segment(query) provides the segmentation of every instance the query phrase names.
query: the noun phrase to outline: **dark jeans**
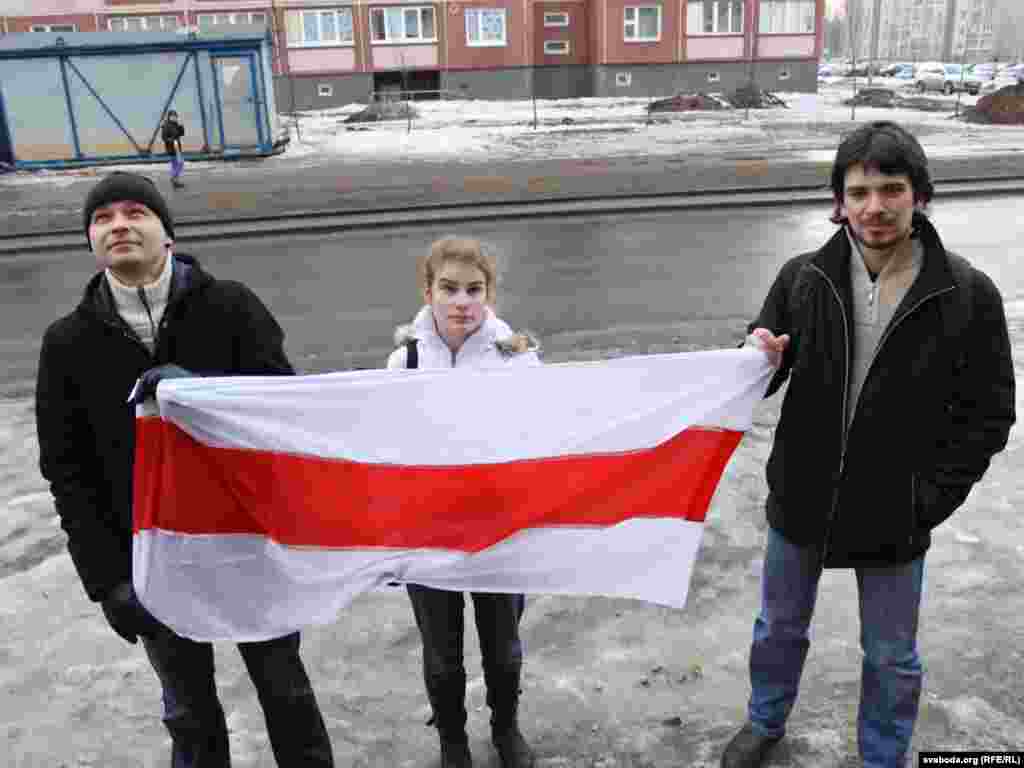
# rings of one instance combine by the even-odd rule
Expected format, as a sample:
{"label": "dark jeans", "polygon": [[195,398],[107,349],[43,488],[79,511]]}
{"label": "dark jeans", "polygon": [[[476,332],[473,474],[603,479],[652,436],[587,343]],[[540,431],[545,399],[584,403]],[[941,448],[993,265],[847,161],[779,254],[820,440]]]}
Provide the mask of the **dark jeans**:
{"label": "dark jeans", "polygon": [[[172,768],[228,768],[230,764],[228,733],[223,710],[217,695],[214,678],[213,645],[180,637],[169,630],[158,635],[142,638],[146,651],[162,686],[163,720],[172,738]],[[269,641],[238,644],[238,648],[257,691],[276,762],[282,768],[330,768],[334,765],[332,749],[324,722],[299,653],[300,636],[296,633]]]}
{"label": "dark jeans", "polygon": [[[864,768],[903,768],[918,713],[923,673],[916,642],[923,577],[923,556],[904,565],[855,568],[860,600],[860,640],[863,653],[861,694],[858,721],[858,744]],[[781,737],[798,693],[799,682],[810,643],[809,633],[821,570],[816,553],[793,545],[773,529],[769,529],[763,575],[761,611],[755,622],[750,662],[752,693],[749,706],[749,720],[758,734]]]}
{"label": "dark jeans", "polygon": [[[465,700],[466,676],[463,662],[464,632],[464,593],[408,584],[407,588],[423,643],[423,665],[425,684],[437,726],[443,739],[464,740],[466,719]],[[520,676],[523,653],[518,627],[525,605],[523,594],[471,593],[481,652],[488,704],[492,711],[491,722],[495,729],[514,724],[517,716]]]}

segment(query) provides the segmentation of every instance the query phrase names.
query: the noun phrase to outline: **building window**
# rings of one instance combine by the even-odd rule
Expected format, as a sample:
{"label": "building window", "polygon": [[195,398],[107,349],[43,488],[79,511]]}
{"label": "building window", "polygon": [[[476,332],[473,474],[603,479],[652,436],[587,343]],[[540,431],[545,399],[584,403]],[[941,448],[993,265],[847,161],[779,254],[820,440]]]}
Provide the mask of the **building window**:
{"label": "building window", "polygon": [[333,97],[333,89],[332,85],[328,84],[318,84],[317,89],[317,93],[318,97]]}
{"label": "building window", "polygon": [[543,27],[568,27],[570,23],[568,12],[556,12],[552,13],[544,13],[543,20]]}
{"label": "building window", "polygon": [[374,43],[436,42],[436,30],[433,6],[425,7],[403,7],[371,8],[370,15],[371,38]]}
{"label": "building window", "polygon": [[108,26],[111,31],[124,31],[128,32],[147,31],[172,31],[177,29],[179,25],[179,17],[172,15],[163,15],[161,16],[114,16],[108,18]]}
{"label": "building window", "polygon": [[467,45],[472,47],[501,46],[507,45],[506,9],[493,9],[475,8],[465,10],[466,39]]}
{"label": "building window", "polygon": [[760,15],[759,31],[763,34],[811,34],[815,33],[816,9],[815,0],[762,0]]}
{"label": "building window", "polygon": [[744,4],[743,0],[689,0],[688,5],[688,16],[687,21],[688,35],[743,34],[743,20]]}
{"label": "building window", "polygon": [[338,9],[299,11],[287,11],[285,18],[288,48],[327,46],[352,45],[354,40],[352,9],[347,7]]}
{"label": "building window", "polygon": [[64,33],[71,32],[77,32],[77,27],[73,24],[54,24],[50,25],[32,25],[30,29],[31,32],[60,32]]}
{"label": "building window", "polygon": [[661,34],[662,11],[660,6],[628,6],[624,8],[624,41],[647,42],[660,40]]}
{"label": "building window", "polygon": [[262,12],[240,12],[236,13],[198,14],[197,19],[198,27],[202,30],[218,26],[239,25],[266,25],[266,15]]}
{"label": "building window", "polygon": [[631,84],[631,72],[616,72],[615,83],[617,87],[629,87]]}
{"label": "building window", "polygon": [[570,52],[570,42],[566,40],[548,40],[544,42],[544,55],[568,55]]}

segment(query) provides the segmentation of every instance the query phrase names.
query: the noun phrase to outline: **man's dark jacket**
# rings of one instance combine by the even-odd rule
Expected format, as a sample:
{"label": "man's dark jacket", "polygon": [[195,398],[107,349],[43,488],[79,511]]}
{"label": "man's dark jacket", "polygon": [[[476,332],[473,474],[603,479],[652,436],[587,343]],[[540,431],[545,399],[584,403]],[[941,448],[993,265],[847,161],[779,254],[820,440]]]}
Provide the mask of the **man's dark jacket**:
{"label": "man's dark jacket", "polygon": [[289,374],[294,373],[283,350],[283,331],[269,311],[249,289],[237,282],[215,279],[186,254],[175,255],[170,298],[160,326],[154,355],[118,315],[104,273],[93,276],[77,309],[48,328],[43,339],[36,391],[36,413],[42,474],[49,482],[74,563],[91,600],[101,601],[116,584],[131,579],[132,493],[134,449],[134,409],[126,401],[139,374],[154,366],[171,362],[200,375]]}
{"label": "man's dark jacket", "polygon": [[921,271],[892,318],[872,362],[847,431],[846,411],[854,338],[849,239],[843,228],[819,251],[798,256],[783,266],[756,321],[750,325],[792,336],[782,364],[768,391],[770,395],[789,377],[767,469],[769,492],[767,511],[769,524],[792,543],[816,549],[827,567],[907,563],[929,549],[931,530],[955,512],[987,469],[992,456],[1004,448],[1015,417],[1015,377],[1002,299],[992,280],[957,255],[947,252],[926,217],[915,213],[914,224],[925,250]]}

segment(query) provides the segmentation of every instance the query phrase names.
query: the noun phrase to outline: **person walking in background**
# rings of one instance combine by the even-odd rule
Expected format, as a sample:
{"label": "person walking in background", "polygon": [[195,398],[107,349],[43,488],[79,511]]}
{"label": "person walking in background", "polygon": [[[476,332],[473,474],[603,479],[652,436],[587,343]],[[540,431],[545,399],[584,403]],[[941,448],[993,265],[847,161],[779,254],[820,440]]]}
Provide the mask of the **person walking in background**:
{"label": "person walking in background", "polygon": [[[436,241],[419,266],[419,285],[425,303],[410,325],[400,327],[395,333],[397,348],[387,360],[387,368],[465,368],[540,364],[537,343],[526,333],[515,334],[494,312],[497,272],[495,262],[476,239],[449,237]],[[434,723],[439,730],[442,768],[470,768],[472,761],[466,730],[467,714],[465,706],[466,676],[463,661],[464,617],[464,594],[412,584],[406,586],[423,643],[423,672]],[[518,626],[525,607],[524,594],[472,593],[491,723],[492,740],[504,768],[529,768],[536,761],[517,724],[523,651]],[[466,418],[485,418],[485,414],[467,414]]]}
{"label": "person walking in background", "polygon": [[863,662],[857,734],[863,768],[904,768],[918,714],[923,675],[917,644],[925,556],[933,530],[954,513],[1005,445],[1015,417],[1015,376],[1002,297],[988,276],[946,249],[924,212],[934,193],[925,154],[917,139],[893,122],[874,122],[858,128],[838,146],[831,179],[838,231],[820,250],[793,258],[783,266],[751,328],[751,340],[777,357],[780,367],[769,388],[769,396],[789,379],[767,467],[769,528],[762,577],[762,604],[754,624],[749,666],[751,689],[747,722],[725,747],[722,768],[756,768],[781,738],[798,693],[820,576],[824,567],[854,568],[859,592]]}
{"label": "person walking in background", "polygon": [[[173,222],[168,206],[152,181],[138,174],[117,172],[105,177],[87,195],[83,215],[84,231],[101,270],[90,280],[78,308],[49,326],[43,338],[36,391],[36,414],[41,473],[49,482],[71,556],[89,598],[99,604],[113,631],[132,645],[140,639],[162,687],[163,719],[172,739],[172,768],[230,768],[229,739],[224,713],[215,688],[213,645],[182,638],[152,616],[137,598],[132,582],[134,411],[125,401],[141,376],[143,394],[153,394],[160,379],[193,375],[288,375],[294,373],[283,349],[283,330],[262,302],[242,283],[214,278],[190,255],[173,253]],[[298,632],[272,640],[237,644],[264,712],[272,751],[280,768],[333,768],[333,754],[326,727],[299,653]]]}
{"label": "person walking in background", "polygon": [[183,150],[181,140],[185,132],[183,125],[179,121],[178,113],[174,110],[169,110],[162,128],[162,136],[167,154],[170,155],[170,175],[172,186],[176,188],[183,188],[184,184],[180,178],[184,168]]}

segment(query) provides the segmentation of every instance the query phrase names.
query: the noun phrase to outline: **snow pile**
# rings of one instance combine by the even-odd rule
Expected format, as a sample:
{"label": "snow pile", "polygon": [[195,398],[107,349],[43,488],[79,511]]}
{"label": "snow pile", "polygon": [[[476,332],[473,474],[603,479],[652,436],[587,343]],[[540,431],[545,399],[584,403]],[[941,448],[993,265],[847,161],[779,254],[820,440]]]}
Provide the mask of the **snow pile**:
{"label": "snow pile", "polygon": [[[770,152],[774,158],[797,154],[801,158],[834,148],[843,135],[860,123],[880,119],[893,120],[909,127],[919,137],[931,155],[956,155],[1017,150],[1024,141],[1024,130],[1002,126],[978,126],[954,119],[958,98],[929,94],[930,112],[913,108],[913,102],[898,97],[890,108],[846,107],[842,102],[853,93],[846,85],[824,86],[820,93],[776,93],[789,106],[748,111],[737,109],[651,113],[652,99],[628,98],[498,101],[459,100],[414,102],[418,117],[346,126],[344,118],[363,107],[354,104],[341,110],[302,113],[299,117],[300,138],[292,127],[292,141],[280,162],[302,156],[340,156],[357,163],[407,159],[411,161],[426,159],[473,163],[506,160],[559,160],[598,157],[652,156],[730,152]],[[903,81],[875,78],[880,87],[900,86],[903,95],[910,96]],[[963,95],[961,104],[972,105],[976,99]]]}

